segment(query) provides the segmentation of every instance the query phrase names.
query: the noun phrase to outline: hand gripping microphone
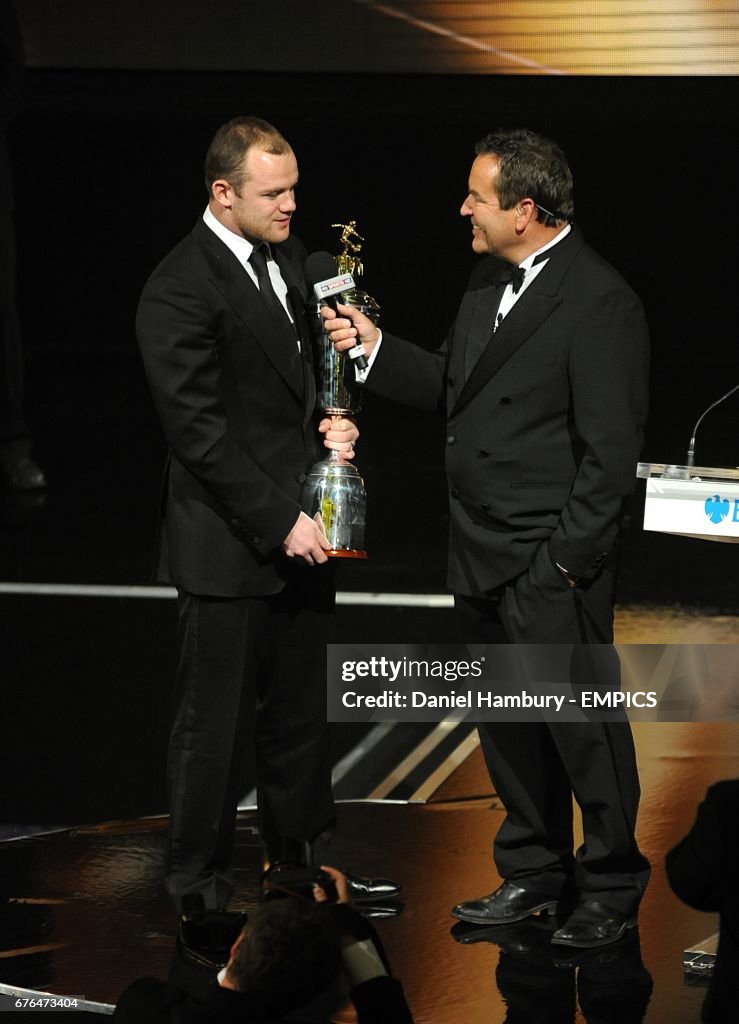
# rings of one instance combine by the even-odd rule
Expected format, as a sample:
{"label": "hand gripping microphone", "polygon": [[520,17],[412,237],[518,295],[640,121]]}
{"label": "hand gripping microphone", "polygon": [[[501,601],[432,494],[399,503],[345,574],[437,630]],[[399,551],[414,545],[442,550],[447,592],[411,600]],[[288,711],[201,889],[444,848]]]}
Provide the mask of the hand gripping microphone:
{"label": "hand gripping microphone", "polygon": [[[337,312],[337,302],[340,301],[344,304],[350,304],[347,293],[351,292],[356,288],[352,274],[337,274],[336,261],[328,252],[316,252],[308,256],[305,263],[305,275],[312,288],[317,302],[322,305],[327,305]],[[360,370],[367,369],[368,363],[361,340],[357,336],[355,346],[347,352],[355,367]]]}

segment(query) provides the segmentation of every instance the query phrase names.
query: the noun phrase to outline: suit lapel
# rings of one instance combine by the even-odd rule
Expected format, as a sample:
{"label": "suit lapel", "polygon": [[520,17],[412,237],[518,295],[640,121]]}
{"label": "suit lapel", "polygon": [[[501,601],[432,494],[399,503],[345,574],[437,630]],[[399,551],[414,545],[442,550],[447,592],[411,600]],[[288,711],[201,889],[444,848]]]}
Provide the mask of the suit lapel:
{"label": "suit lapel", "polygon": [[[488,382],[500,369],[527,341],[561,303],[560,291],[563,278],[569,268],[574,257],[584,243],[580,234],[574,228],[567,237],[554,248],[547,264],[529,286],[504,319],[496,332],[492,335],[493,320],[499,299],[494,287],[484,291],[492,290],[493,295],[478,307],[480,320],[477,324],[470,324],[470,330],[488,330],[489,340],[466,382],[451,412],[455,413],[477,395]],[[462,356],[466,345],[460,345]],[[491,314],[489,307],[494,303]]]}
{"label": "suit lapel", "polygon": [[[302,405],[303,399],[303,372],[301,355],[295,337],[291,338],[288,331],[277,330],[256,286],[247,272],[228,248],[202,221],[198,221],[193,233],[203,248],[212,273],[212,281],[265,354],[275,370],[285,381]],[[282,273],[284,263],[278,259]]]}
{"label": "suit lapel", "polygon": [[289,260],[282,251],[276,247],[276,257],[282,275],[287,285],[287,298],[288,306],[300,340],[300,368],[305,411],[304,426],[313,415],[316,399],[316,388],[312,354],[312,339],[306,311],[305,288],[301,265]]}
{"label": "suit lapel", "polygon": [[461,322],[457,324],[464,343],[455,346],[450,358],[449,375],[463,381],[466,375],[466,363],[471,357],[470,352],[484,353],[488,347],[488,343],[502,291],[494,282],[467,293],[461,311]]}

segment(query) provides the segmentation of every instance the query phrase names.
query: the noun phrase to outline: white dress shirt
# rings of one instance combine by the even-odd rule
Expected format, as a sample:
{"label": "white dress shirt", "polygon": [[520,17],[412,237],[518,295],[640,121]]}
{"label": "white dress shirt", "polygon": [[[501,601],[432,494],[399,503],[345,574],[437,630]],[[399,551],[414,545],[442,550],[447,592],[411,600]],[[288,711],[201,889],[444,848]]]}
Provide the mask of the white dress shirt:
{"label": "white dress shirt", "polygon": [[534,262],[539,255],[550,249],[561,241],[571,230],[569,223],[555,238],[528,256],[519,265],[525,272],[525,277],[517,292],[514,292],[511,282],[506,287],[497,312],[494,330],[510,311],[521,296],[546,265],[549,259],[540,260],[535,266]]}
{"label": "white dress shirt", "polygon": [[[204,222],[224,243],[234,254],[246,271],[257,288],[259,287],[255,271],[249,261],[255,246],[246,238],[231,231],[218,221],[207,206],[202,218]],[[270,278],[274,291],[292,322],[293,320],[287,302],[287,286],[281,275],[278,264],[273,258],[268,258],[267,265]]]}

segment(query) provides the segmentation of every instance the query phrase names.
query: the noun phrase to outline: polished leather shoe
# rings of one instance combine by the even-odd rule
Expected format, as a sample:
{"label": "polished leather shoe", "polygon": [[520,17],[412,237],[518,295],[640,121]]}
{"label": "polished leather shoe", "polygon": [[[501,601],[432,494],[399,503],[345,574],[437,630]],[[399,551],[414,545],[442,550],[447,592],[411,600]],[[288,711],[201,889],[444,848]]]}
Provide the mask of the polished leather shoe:
{"label": "polished leather shoe", "polygon": [[636,913],[628,914],[606,906],[595,900],[585,900],[580,903],[564,925],[555,931],[551,940],[553,944],[587,949],[607,945],[621,939],[629,929],[634,928],[637,923]]}
{"label": "polished leather shoe", "polygon": [[587,967],[590,971],[597,970],[621,970],[623,964],[640,963],[640,940],[638,926],[627,930],[622,938],[602,947],[587,948],[569,947],[550,947],[552,962],[556,967]]}
{"label": "polished leather shoe", "polygon": [[541,912],[556,912],[558,899],[522,888],[509,881],[505,881],[499,888],[492,893],[478,899],[460,903],[452,909],[451,914],[458,919],[471,924],[488,925],[501,925],[514,923]]}
{"label": "polished leather shoe", "polygon": [[377,902],[392,898],[400,894],[402,888],[399,883],[385,878],[366,878],[344,871],[348,886],[350,899],[355,902],[372,901]]}

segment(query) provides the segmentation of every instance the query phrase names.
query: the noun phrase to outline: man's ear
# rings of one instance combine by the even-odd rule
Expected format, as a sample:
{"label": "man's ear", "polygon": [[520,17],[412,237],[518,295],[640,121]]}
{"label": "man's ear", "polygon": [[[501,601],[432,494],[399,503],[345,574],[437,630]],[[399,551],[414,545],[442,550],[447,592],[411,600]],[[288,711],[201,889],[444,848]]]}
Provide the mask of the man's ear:
{"label": "man's ear", "polygon": [[230,959],[233,959],[244,938],[244,933],[242,930],[234,942],[230,950]]}
{"label": "man's ear", "polygon": [[229,975],[230,968],[241,943],[244,937],[243,929],[234,942],[230,950],[228,963],[226,964],[224,977],[220,984],[224,987],[235,990],[236,987],[232,981]]}
{"label": "man's ear", "polygon": [[532,199],[528,198],[523,198],[516,203],[516,225],[519,230],[523,230],[532,219],[536,219],[536,205]]}
{"label": "man's ear", "polygon": [[230,209],[232,205],[232,200],[234,191],[230,183],[224,179],[216,179],[211,186],[211,195],[213,199],[226,209]]}

